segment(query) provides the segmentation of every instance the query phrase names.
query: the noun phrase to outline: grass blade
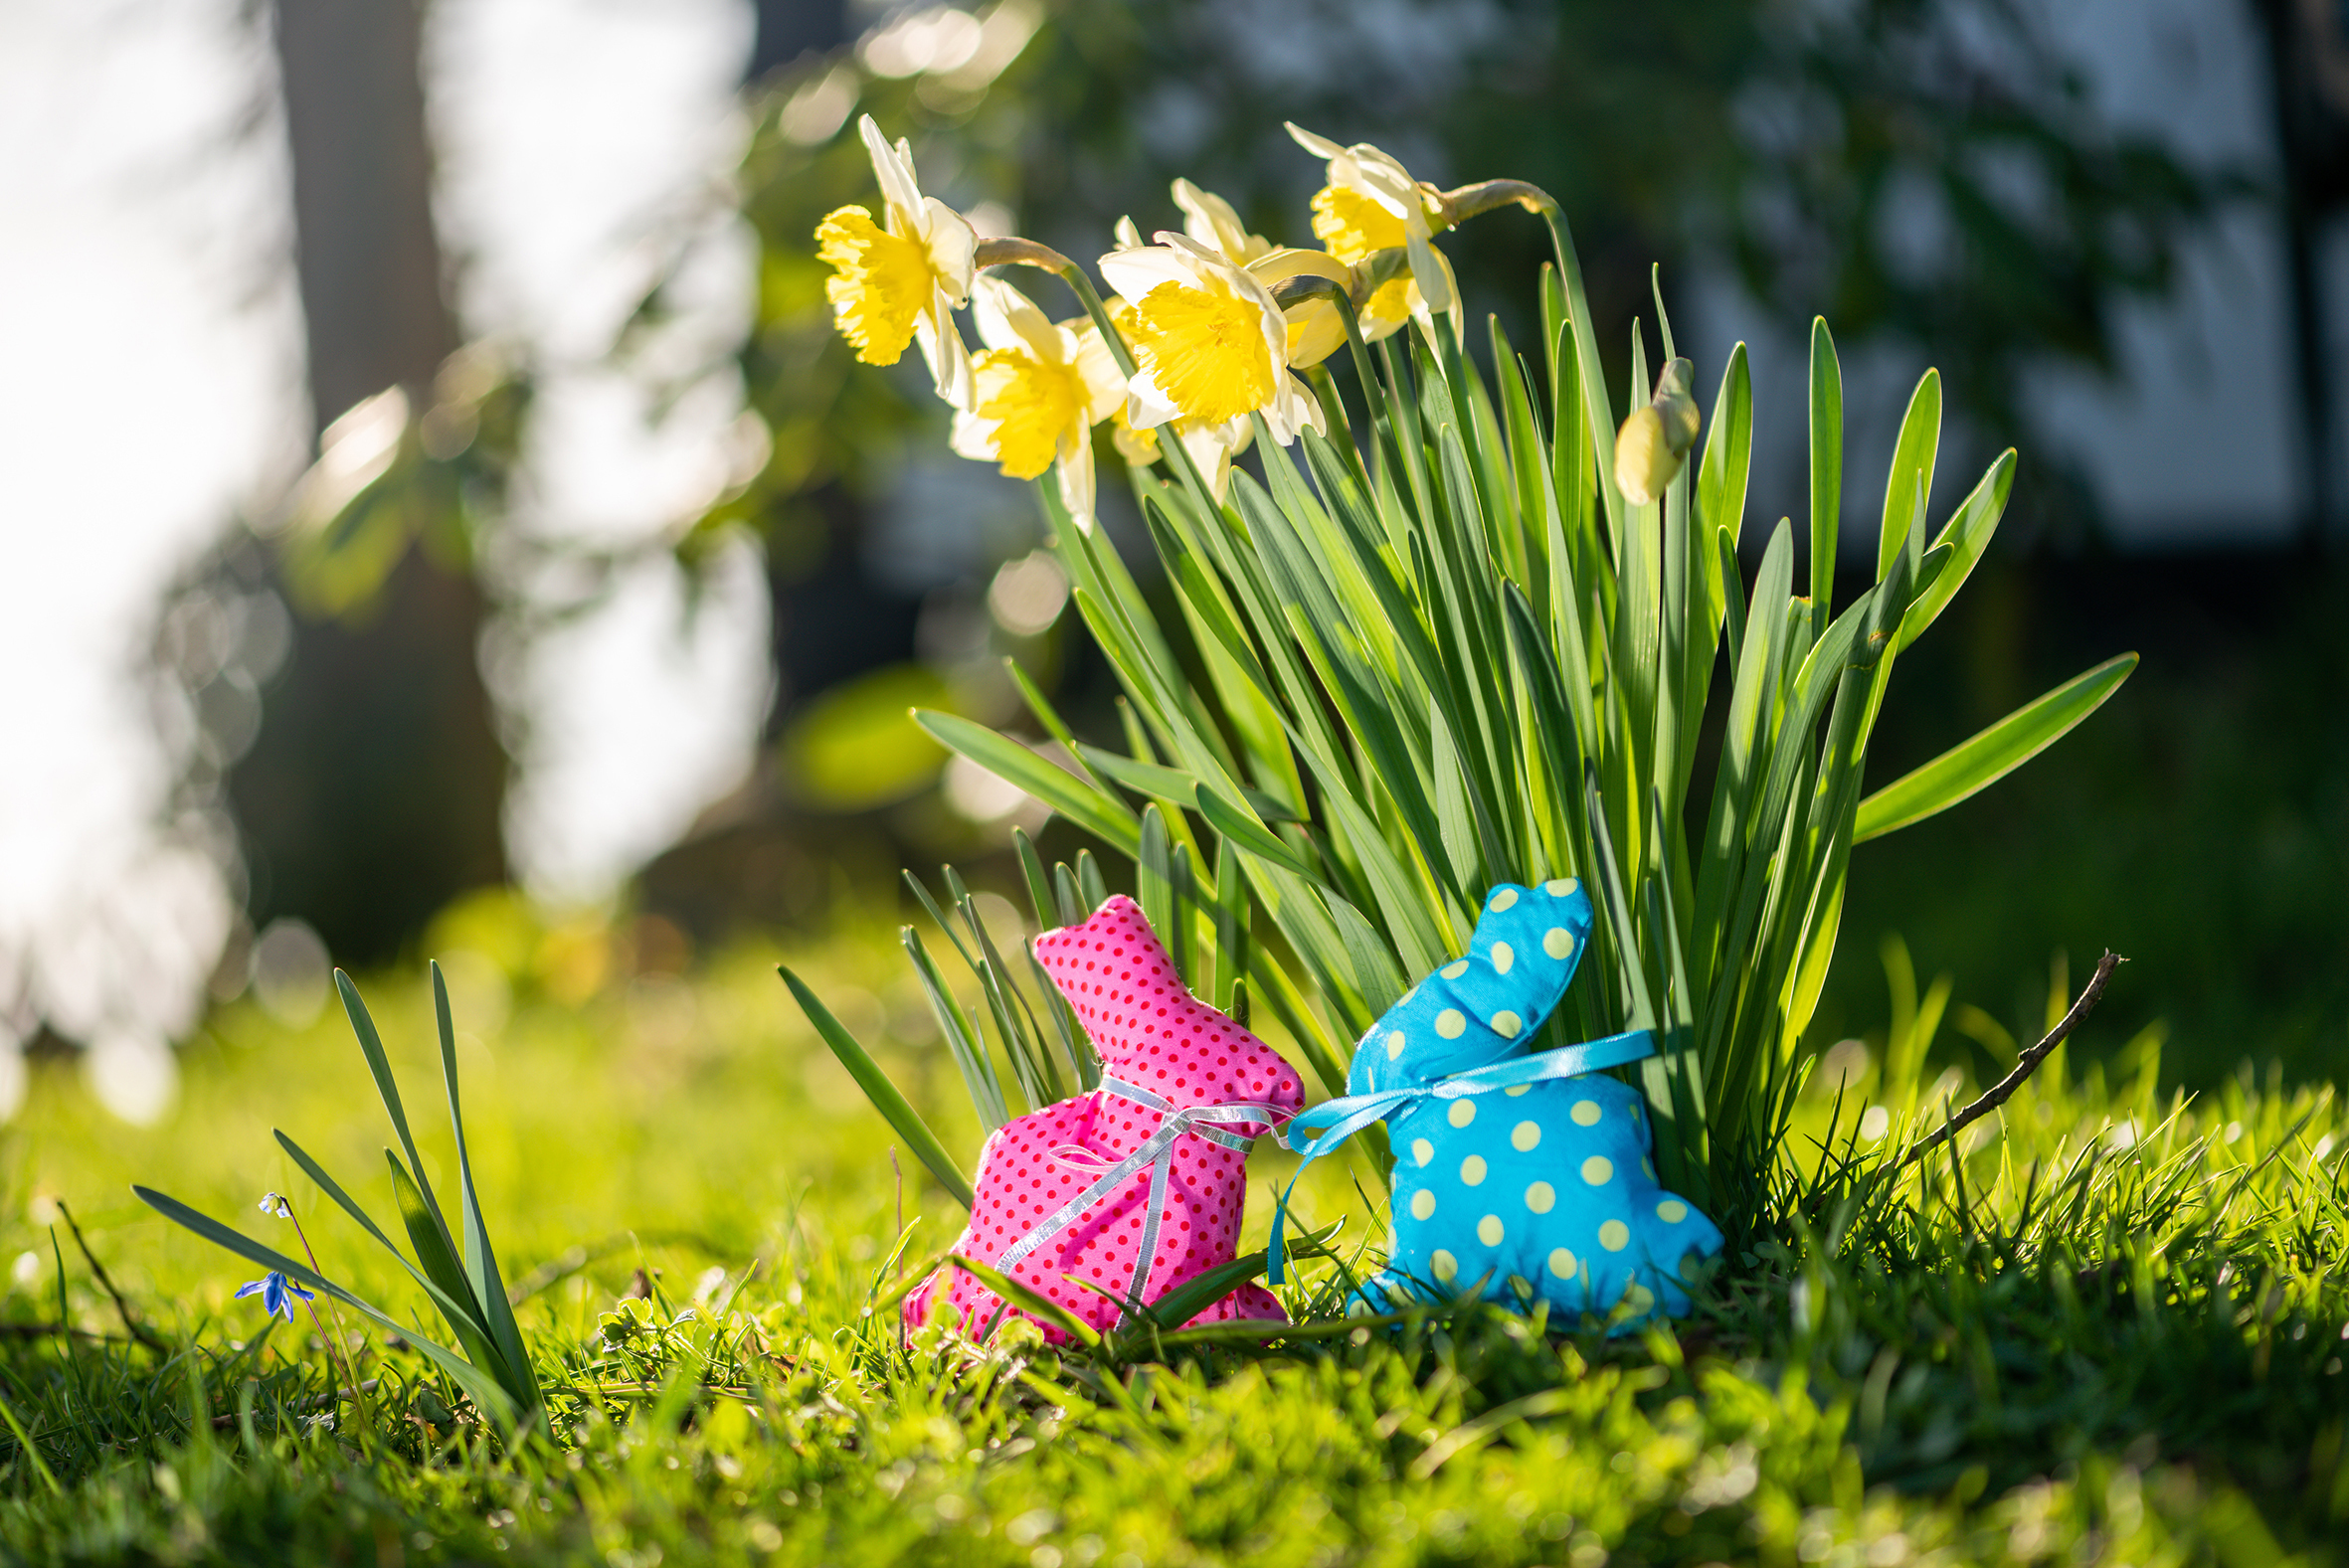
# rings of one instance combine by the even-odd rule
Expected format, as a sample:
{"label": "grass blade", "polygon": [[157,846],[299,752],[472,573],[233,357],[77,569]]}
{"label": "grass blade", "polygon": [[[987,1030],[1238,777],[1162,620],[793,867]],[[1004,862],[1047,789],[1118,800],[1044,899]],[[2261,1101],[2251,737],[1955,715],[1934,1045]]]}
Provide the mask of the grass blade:
{"label": "grass blade", "polygon": [[930,710],[916,710],[914,718],[935,739],[1033,797],[1129,856],[1138,851],[1140,824],[1134,812],[1123,803],[1010,739],[961,716]]}
{"label": "grass blade", "polygon": [[[460,1222],[465,1273],[492,1339],[509,1369],[527,1370],[529,1362],[481,1213],[471,1171],[461,1116],[452,1019],[445,978],[437,959],[430,963],[446,1092],[458,1165]],[[527,1377],[510,1390],[526,1410],[535,1404],[536,1381]]]}
{"label": "grass blade", "polygon": [[805,982],[786,965],[777,970],[813,1026],[883,1117],[943,1188],[968,1210],[975,1200],[972,1185],[950,1153],[886,1074]]}
{"label": "grass blade", "polygon": [[2025,705],[1958,746],[1865,798],[1860,804],[1853,842],[1864,842],[1934,815],[1992,784],[2046,749],[2100,706],[2136,668],[2138,655],[2127,652],[2099,664]]}
{"label": "grass blade", "polygon": [[1815,317],[1810,337],[1810,579],[1814,625],[1824,623],[1831,610],[1838,542],[1844,432],[1843,385],[1839,359],[1825,317]]}
{"label": "grass blade", "polygon": [[1883,582],[1902,549],[1924,500],[1929,500],[1938,448],[1942,400],[1938,369],[1927,369],[1914,389],[1899,432],[1888,480],[1881,528],[1876,581]]}
{"label": "grass blade", "polygon": [[1103,1336],[1088,1323],[1030,1287],[987,1265],[959,1254],[949,1254],[942,1266],[964,1270],[1002,1300],[1055,1326],[1089,1348],[1099,1349]]}
{"label": "grass blade", "polygon": [[427,1209],[439,1231],[444,1248],[453,1252],[453,1244],[424,1175],[422,1158],[418,1153],[381,1038],[352,979],[339,968],[333,972],[336,986],[372,1077],[411,1168],[415,1170]]}
{"label": "grass blade", "polygon": [[[406,1340],[454,1380],[494,1423],[510,1433],[520,1415],[506,1391],[488,1372],[430,1339],[302,1264],[158,1191],[134,1183],[131,1191],[143,1202],[195,1234],[270,1271],[330,1296]],[[447,1315],[452,1305],[435,1292],[436,1306]]]}

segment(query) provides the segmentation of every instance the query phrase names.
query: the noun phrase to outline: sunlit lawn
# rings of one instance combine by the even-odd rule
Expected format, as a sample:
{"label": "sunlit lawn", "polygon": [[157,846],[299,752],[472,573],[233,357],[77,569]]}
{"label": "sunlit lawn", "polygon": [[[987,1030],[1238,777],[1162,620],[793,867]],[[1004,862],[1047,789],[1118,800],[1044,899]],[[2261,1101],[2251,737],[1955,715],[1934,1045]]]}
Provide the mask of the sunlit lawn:
{"label": "sunlit lawn", "polygon": [[[256,1270],[160,1220],[128,1195],[143,1180],[290,1251],[290,1226],[255,1211],[263,1190],[286,1193],[329,1274],[409,1319],[423,1296],[289,1165],[269,1131],[290,1131],[389,1224],[384,1116],[337,1008],[295,1029],[247,1000],[225,1009],[186,1056],[177,1111],[147,1131],[111,1121],[65,1064],[47,1064],[5,1141],[7,1295],[0,1390],[40,1457],[0,1435],[0,1559],[438,1562],[505,1555],[632,1568],[683,1561],[1242,1562],[2023,1561],[2334,1560],[2349,1529],[2340,1119],[2331,1095],[2228,1088],[2179,1113],[2136,1059],[2124,1069],[2043,1073],[1965,1152],[1875,1211],[1839,1210],[1824,1189],[1775,1236],[1751,1236],[1678,1334],[1543,1333],[1484,1310],[1264,1353],[1134,1363],[1053,1357],[1014,1335],[986,1349],[861,1310],[899,1280],[886,1266],[901,1201],[916,1259],[950,1242],[961,1212],[906,1158],[901,1194],[886,1129],[792,1008],[772,964],[786,956],[898,1074],[969,1166],[979,1133],[882,917],[789,955],[747,945],[662,974],[659,928],[548,930],[493,901],[445,922],[474,1173],[556,1416],[553,1440],[503,1453],[414,1353],[366,1337],[359,1372],[377,1385],[365,1419],[324,1417],[325,1349],[305,1315],[267,1334],[259,1304],[231,1296]],[[451,1164],[426,985],[415,969],[366,979],[437,1186]],[[1847,1130],[1867,1106],[1930,1101],[1935,1062],[1883,1083],[1884,1043],[1842,1056]],[[1303,1208],[1316,1224],[1349,1212],[1349,1245],[1376,1234],[1340,1160],[1314,1172]],[[159,1352],[134,1342],[65,1228],[42,1225],[62,1196]],[[644,1329],[617,1344],[600,1327],[644,1270]],[[1259,1153],[1250,1238],[1261,1239],[1280,1157]],[[1834,1098],[1817,1079],[1803,1119],[1822,1132]],[[61,1262],[71,1345],[55,1334]]]}

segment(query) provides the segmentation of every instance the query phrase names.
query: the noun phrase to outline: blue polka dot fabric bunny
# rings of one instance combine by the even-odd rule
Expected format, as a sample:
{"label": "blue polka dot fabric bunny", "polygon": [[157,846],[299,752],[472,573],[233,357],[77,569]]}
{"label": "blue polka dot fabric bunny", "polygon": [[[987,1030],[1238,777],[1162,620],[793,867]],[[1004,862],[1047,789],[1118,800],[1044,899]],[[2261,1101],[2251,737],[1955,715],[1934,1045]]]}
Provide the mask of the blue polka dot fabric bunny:
{"label": "blue polka dot fabric bunny", "polygon": [[[1311,1160],[1374,1120],[1387,1121],[1392,1151],[1394,1236],[1388,1267],[1361,1286],[1355,1308],[1384,1312],[1410,1301],[1445,1301],[1468,1291],[1522,1308],[1543,1300],[1563,1319],[1627,1307],[1626,1323],[1689,1310],[1683,1280],[1722,1245],[1719,1231],[1691,1202],[1660,1187],[1651,1158],[1651,1134],[1642,1094],[1597,1070],[1653,1054],[1653,1038],[1644,1030],[1553,1051],[1531,1053],[1531,1037],[1566,990],[1594,920],[1589,898],[1574,878],[1531,888],[1505,884],[1491,890],[1466,955],[1427,976],[1383,1015],[1355,1048],[1347,1096],[1308,1111],[1291,1124],[1286,1139]],[[1280,1220],[1277,1216],[1273,1264],[1277,1274]]]}

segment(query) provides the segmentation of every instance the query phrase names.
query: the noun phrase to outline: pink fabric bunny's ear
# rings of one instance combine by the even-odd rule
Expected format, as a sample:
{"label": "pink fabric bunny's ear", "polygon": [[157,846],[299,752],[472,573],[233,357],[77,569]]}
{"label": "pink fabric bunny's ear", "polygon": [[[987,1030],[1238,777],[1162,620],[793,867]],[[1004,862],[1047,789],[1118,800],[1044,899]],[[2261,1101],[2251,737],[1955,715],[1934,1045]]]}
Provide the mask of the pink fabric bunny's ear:
{"label": "pink fabric bunny's ear", "polygon": [[1218,1011],[1192,998],[1177,976],[1173,961],[1132,899],[1113,896],[1085,924],[1044,933],[1033,942],[1035,956],[1071,1003],[1110,1075],[1152,1091],[1177,1107],[1240,1103],[1270,1104],[1292,1112],[1302,1108],[1305,1090],[1297,1073],[1268,1045]]}

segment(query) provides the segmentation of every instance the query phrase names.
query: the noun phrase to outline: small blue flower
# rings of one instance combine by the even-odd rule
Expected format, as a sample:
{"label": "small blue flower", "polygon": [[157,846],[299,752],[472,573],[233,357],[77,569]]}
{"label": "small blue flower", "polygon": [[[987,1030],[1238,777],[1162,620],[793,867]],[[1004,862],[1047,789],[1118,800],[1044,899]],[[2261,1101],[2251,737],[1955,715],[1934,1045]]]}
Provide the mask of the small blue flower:
{"label": "small blue flower", "polygon": [[288,1322],[293,1321],[293,1297],[306,1302],[314,1300],[314,1293],[290,1281],[281,1273],[272,1271],[262,1280],[246,1283],[234,1294],[238,1300],[258,1295],[262,1297],[266,1311],[273,1315],[281,1313]]}
{"label": "small blue flower", "polygon": [[290,1217],[290,1210],[285,1199],[275,1192],[271,1191],[264,1195],[259,1205],[261,1211],[273,1217]]}

